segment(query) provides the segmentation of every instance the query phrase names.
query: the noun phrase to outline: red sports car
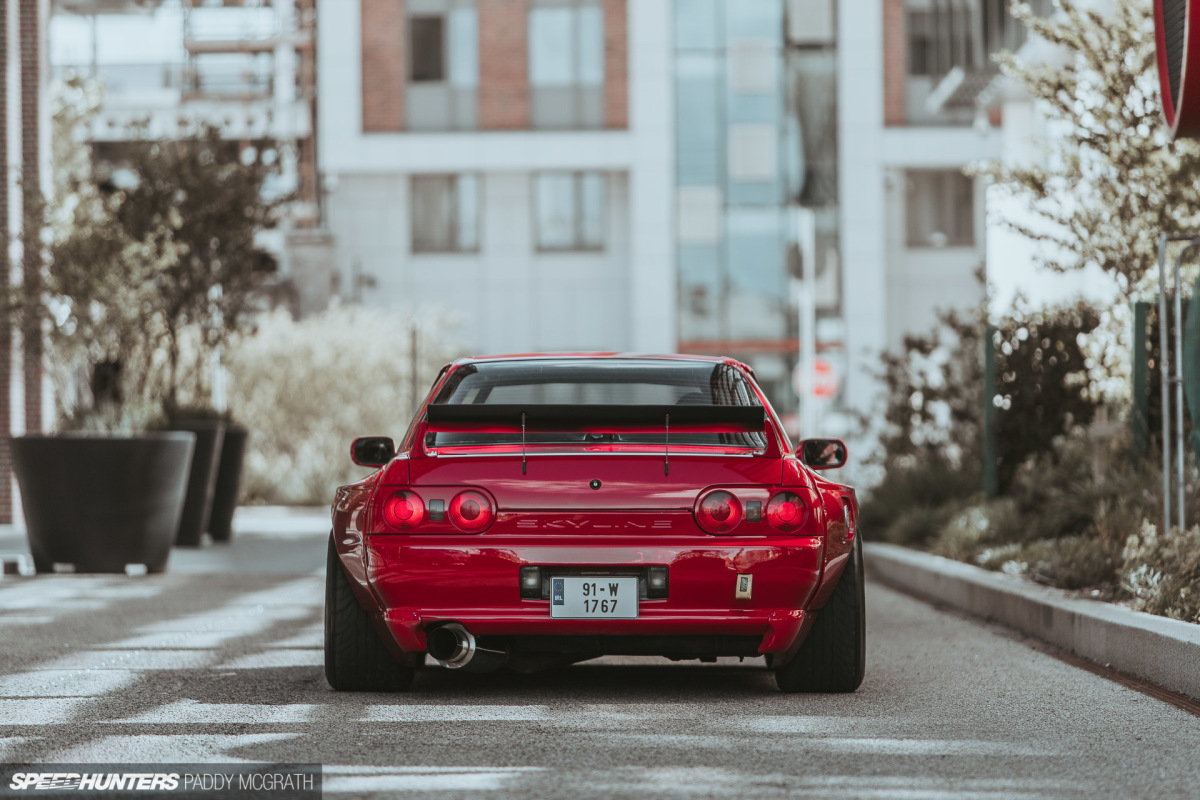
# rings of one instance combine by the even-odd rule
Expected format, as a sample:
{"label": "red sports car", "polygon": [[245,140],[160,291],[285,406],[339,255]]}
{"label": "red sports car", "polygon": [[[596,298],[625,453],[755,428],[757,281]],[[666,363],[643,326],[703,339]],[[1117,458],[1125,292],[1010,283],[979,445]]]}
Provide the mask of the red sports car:
{"label": "red sports car", "polygon": [[389,437],[362,437],[351,445],[354,462],[380,469],[337,491],[327,563],[324,672],[337,690],[405,690],[428,654],[443,666],[462,670],[535,669],[607,655],[657,655],[677,660],[764,656],[782,691],[849,692],[859,687],[864,673],[865,628],[862,555],[854,490],[817,474],[845,464],[845,445],[833,439],[802,441],[795,452],[748,366],[730,358],[586,354],[466,358],[444,367],[397,448]]}

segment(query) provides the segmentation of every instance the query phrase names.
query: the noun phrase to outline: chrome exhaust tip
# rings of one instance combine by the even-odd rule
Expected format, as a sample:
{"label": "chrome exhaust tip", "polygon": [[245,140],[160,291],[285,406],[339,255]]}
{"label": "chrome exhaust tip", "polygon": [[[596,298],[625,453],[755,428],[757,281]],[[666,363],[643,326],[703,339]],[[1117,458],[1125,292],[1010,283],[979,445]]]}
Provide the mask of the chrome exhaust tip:
{"label": "chrome exhaust tip", "polygon": [[451,623],[432,630],[427,634],[427,652],[442,666],[452,669],[462,668],[473,659],[477,648],[475,639],[471,633],[459,623]]}
{"label": "chrome exhaust tip", "polygon": [[461,669],[473,672],[484,672],[496,670],[504,666],[508,660],[508,652],[479,648],[474,637],[461,623],[453,622],[432,629],[427,633],[426,642],[427,652],[441,665],[450,669]]}

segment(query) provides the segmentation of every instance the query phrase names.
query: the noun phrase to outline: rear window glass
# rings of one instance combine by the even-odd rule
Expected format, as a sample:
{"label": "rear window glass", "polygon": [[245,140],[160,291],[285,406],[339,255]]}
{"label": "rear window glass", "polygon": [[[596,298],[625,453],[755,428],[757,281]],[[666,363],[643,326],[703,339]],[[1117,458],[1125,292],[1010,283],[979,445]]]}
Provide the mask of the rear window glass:
{"label": "rear window glass", "polygon": [[[485,362],[465,365],[454,371],[432,402],[436,404],[505,405],[662,405],[761,406],[757,396],[740,370],[725,363],[659,359],[548,359],[544,360]],[[527,444],[561,444],[605,441],[650,444],[665,443],[665,433],[609,434],[561,433],[527,433]],[[670,435],[671,444],[718,445],[760,448],[766,445],[762,433],[684,433]],[[519,443],[520,434],[474,433],[429,433],[427,447]]]}

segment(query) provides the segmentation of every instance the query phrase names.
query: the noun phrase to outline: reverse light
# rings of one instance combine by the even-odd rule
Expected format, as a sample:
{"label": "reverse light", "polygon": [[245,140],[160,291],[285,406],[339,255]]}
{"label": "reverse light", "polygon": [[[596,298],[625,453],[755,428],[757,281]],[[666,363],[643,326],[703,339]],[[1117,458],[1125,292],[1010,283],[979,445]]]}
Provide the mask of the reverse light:
{"label": "reverse light", "polygon": [[734,529],[742,520],[742,507],[737,498],[729,492],[717,490],[708,493],[701,498],[694,512],[697,523],[702,529],[709,533],[724,533]]}
{"label": "reverse light", "polygon": [[769,523],[773,528],[783,531],[792,531],[798,529],[804,524],[807,510],[803,501],[797,494],[790,492],[781,492],[772,496],[767,504],[766,516]]}
{"label": "reverse light", "polygon": [[447,516],[456,528],[462,531],[470,533],[480,532],[490,526],[495,517],[495,509],[489,498],[480,492],[471,490],[467,490],[457,493],[448,505]]}
{"label": "reverse light", "polygon": [[648,599],[659,599],[668,597],[668,568],[665,566],[649,566],[646,571],[646,583],[647,593],[646,595]]}
{"label": "reverse light", "polygon": [[520,597],[528,599],[540,599],[542,596],[542,586],[543,582],[540,567],[536,566],[522,566],[519,573],[520,579]]}
{"label": "reverse light", "polygon": [[394,492],[384,500],[382,507],[383,520],[389,527],[406,530],[412,529],[418,526],[425,516],[425,509],[424,504],[420,497],[413,492],[404,490]]}

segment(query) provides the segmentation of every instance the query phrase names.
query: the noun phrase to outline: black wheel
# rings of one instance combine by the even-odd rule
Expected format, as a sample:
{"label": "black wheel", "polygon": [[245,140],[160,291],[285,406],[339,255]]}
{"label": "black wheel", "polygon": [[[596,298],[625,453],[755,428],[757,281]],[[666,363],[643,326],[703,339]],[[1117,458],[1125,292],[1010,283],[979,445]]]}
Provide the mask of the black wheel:
{"label": "black wheel", "polygon": [[793,660],[775,670],[776,681],[780,690],[784,692],[835,693],[853,692],[861,685],[865,670],[865,605],[864,580],[860,534],[855,540],[850,562],[846,566],[839,581]]}
{"label": "black wheel", "polygon": [[359,604],[353,593],[335,548],[331,534],[328,548],[326,582],[324,632],[325,675],[331,687],[339,691],[369,691],[386,692],[405,691],[411,686],[414,676],[413,670],[397,662],[381,640],[368,615]]}

